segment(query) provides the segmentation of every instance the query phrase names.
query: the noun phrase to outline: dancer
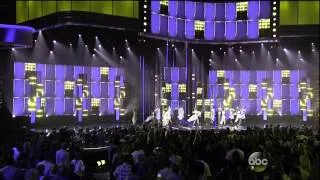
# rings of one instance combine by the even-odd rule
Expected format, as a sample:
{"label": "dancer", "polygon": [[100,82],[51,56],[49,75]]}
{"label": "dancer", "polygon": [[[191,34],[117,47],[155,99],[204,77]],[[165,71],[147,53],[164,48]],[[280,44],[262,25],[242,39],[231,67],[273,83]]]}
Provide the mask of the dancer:
{"label": "dancer", "polygon": [[235,109],[231,108],[229,110],[229,118],[231,123],[234,123],[235,113]]}
{"label": "dancer", "polygon": [[211,122],[214,126],[215,116],[215,110],[213,106],[212,106],[210,111],[211,113]]}
{"label": "dancer", "polygon": [[162,121],[162,125],[165,126],[169,126],[169,125],[171,121],[171,107],[169,106],[166,112],[164,112]]}
{"label": "dancer", "polygon": [[226,123],[225,110],[226,109],[222,108],[221,113],[221,118],[220,125],[225,125]]}
{"label": "dancer", "polygon": [[137,113],[135,107],[133,110],[132,122],[133,126],[135,126],[137,121]]}
{"label": "dancer", "polygon": [[184,118],[184,113],[185,113],[183,108],[181,107],[179,107],[178,110],[178,117],[179,121],[183,120]]}
{"label": "dancer", "polygon": [[146,118],[144,122],[147,123],[153,121],[155,118],[155,112],[152,112],[151,115]]}
{"label": "dancer", "polygon": [[187,120],[189,122],[193,122],[193,125],[198,124],[196,125],[200,125],[199,121],[199,117],[201,117],[201,112],[197,110],[194,110],[194,114]]}

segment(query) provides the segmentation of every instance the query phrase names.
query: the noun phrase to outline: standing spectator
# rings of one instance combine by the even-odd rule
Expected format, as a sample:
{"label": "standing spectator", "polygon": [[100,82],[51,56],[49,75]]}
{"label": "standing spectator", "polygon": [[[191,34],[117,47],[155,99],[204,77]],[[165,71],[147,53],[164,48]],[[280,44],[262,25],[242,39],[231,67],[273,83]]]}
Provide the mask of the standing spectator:
{"label": "standing spectator", "polygon": [[116,168],[116,169],[113,174],[117,180],[125,180],[130,177],[131,173],[131,166],[130,164],[131,160],[131,156],[128,154],[126,154],[123,159],[123,160],[122,164],[118,165]]}
{"label": "standing spectator", "polygon": [[35,166],[39,167],[37,166],[43,165],[44,167],[44,174],[45,176],[49,176],[51,175],[51,171],[54,165],[51,163],[50,158],[48,153],[45,153],[43,160],[36,164],[38,165]]}
{"label": "standing spectator", "polygon": [[75,157],[71,162],[71,163],[74,167],[74,173],[78,175],[79,176],[83,176],[85,169],[85,167],[83,161],[82,162],[80,152],[76,152]]}
{"label": "standing spectator", "polygon": [[56,164],[59,165],[64,165],[68,163],[69,161],[69,155],[67,151],[66,150],[66,144],[64,143],[61,144],[61,149],[57,151],[56,152]]}

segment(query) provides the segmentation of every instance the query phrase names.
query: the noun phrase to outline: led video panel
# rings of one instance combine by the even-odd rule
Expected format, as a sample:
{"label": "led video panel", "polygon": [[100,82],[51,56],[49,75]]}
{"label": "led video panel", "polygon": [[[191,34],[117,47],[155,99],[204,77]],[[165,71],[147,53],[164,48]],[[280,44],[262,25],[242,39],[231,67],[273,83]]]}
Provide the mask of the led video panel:
{"label": "led video panel", "polygon": [[209,82],[207,94],[208,97],[214,99],[214,106],[218,108],[221,107],[227,108],[245,107],[247,114],[255,115],[260,114],[262,110],[266,110],[270,116],[273,115],[301,115],[301,110],[305,110],[308,112],[308,116],[312,116],[313,112],[312,108],[313,90],[310,86],[310,82],[306,75],[306,71],[296,70],[286,70],[264,71],[245,71],[213,70],[209,72]]}
{"label": "led video panel", "polygon": [[278,23],[277,4],[271,1],[253,1],[217,3],[210,2],[188,1],[161,0],[159,1],[151,1],[150,26],[149,32],[153,34],[168,37],[182,39],[197,39],[211,41],[237,41],[250,40],[269,39],[277,37],[276,27]]}
{"label": "led video panel", "polygon": [[40,64],[34,63],[14,62],[14,69],[13,92],[13,116],[28,116],[36,112],[36,117],[40,118],[45,116],[62,115],[75,115],[80,112],[82,116],[95,115],[110,115],[118,112],[122,112],[123,101],[125,98],[125,77],[123,69],[119,68],[103,67],[74,66],[64,65]]}

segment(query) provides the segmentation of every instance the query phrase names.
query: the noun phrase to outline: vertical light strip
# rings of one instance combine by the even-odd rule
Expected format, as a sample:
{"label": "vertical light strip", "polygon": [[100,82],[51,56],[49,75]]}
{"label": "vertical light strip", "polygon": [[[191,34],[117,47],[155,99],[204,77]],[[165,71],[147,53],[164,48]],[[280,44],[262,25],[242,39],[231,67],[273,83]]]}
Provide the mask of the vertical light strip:
{"label": "vertical light strip", "polygon": [[144,94],[145,90],[144,87],[145,73],[144,64],[145,64],[144,60],[144,56],[142,56],[142,60],[143,74],[143,83],[142,81],[143,85],[143,121],[145,119],[144,116],[145,118],[144,114],[145,116],[144,112],[145,114],[145,109]]}
{"label": "vertical light strip", "polygon": [[166,54],[166,65],[168,68],[168,59],[169,57],[168,58],[169,52],[168,53],[169,48],[169,44],[167,40]]}

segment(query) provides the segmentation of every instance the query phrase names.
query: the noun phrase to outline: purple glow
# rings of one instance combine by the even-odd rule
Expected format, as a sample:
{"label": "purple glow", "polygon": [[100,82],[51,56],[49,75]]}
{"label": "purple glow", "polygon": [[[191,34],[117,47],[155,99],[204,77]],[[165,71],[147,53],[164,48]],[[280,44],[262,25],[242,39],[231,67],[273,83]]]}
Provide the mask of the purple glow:
{"label": "purple glow", "polygon": [[54,106],[55,110],[55,115],[63,115],[64,113],[64,98],[55,98],[55,108]]}
{"label": "purple glow", "polygon": [[73,76],[74,78],[74,66],[65,66],[66,71],[65,74],[65,80],[69,81],[73,81],[74,80]]}
{"label": "purple glow", "polygon": [[185,16],[185,1],[177,1],[178,5],[176,6],[178,6],[177,10],[178,12],[177,13],[177,17],[182,18],[186,17]]}
{"label": "purple glow", "polygon": [[155,34],[159,34],[160,32],[160,15],[156,14],[151,14],[151,32]]}
{"label": "purple glow", "polygon": [[282,94],[281,91],[282,91],[282,87],[281,84],[273,84],[273,89],[274,99],[280,99]]}
{"label": "purple glow", "polygon": [[101,96],[100,91],[100,83],[98,82],[99,83],[94,82],[92,83],[91,84],[91,96],[95,98],[99,98]]}
{"label": "purple glow", "polygon": [[195,14],[195,19],[198,20],[204,20],[204,3],[202,2],[194,2],[196,3]]}
{"label": "purple glow", "polygon": [[285,99],[290,99],[290,85],[285,84],[287,85],[282,85],[282,90],[281,88],[282,93],[280,94],[283,95],[278,98],[281,99],[281,97]]}
{"label": "purple glow", "polygon": [[64,82],[62,81],[56,81],[55,86],[55,96],[58,97],[64,97],[65,90],[64,87]]}
{"label": "purple glow", "polygon": [[178,68],[179,72],[179,81],[177,82],[187,82],[187,77],[185,73],[186,72],[186,68]]}
{"label": "purple glow", "polygon": [[160,11],[160,1],[151,1],[151,10],[152,12],[159,13]]}
{"label": "purple glow", "polygon": [[0,28],[13,29],[28,31],[32,32],[32,34],[35,30],[34,28],[27,26],[15,25],[1,24],[0,23]]}
{"label": "purple glow", "polygon": [[249,89],[248,85],[250,84],[243,84],[245,85],[240,85],[240,90],[241,88],[240,95],[242,99],[246,99],[250,96],[249,95],[248,87]]}
{"label": "purple glow", "polygon": [[109,68],[109,74],[108,79],[109,81],[114,82],[116,79],[117,73],[117,69],[115,68]]}
{"label": "purple glow", "polygon": [[292,84],[296,84],[299,83],[299,71],[297,70],[291,70],[290,75],[290,81]]}
{"label": "purple glow", "polygon": [[51,65],[47,64],[46,67],[46,80],[55,80],[55,70],[54,65]]}
{"label": "purple glow", "polygon": [[281,71],[273,71],[273,83],[276,84],[281,84],[282,82]]}
{"label": "purple glow", "polygon": [[94,81],[98,81],[98,83],[101,79],[100,68],[98,67],[92,67],[91,70],[91,80]]}
{"label": "purple glow", "polygon": [[79,74],[82,74],[83,72],[83,67],[81,66],[74,66],[74,78],[75,80],[79,78]]}
{"label": "purple glow", "polygon": [[36,64],[36,71],[38,71],[37,76],[37,81],[41,83],[44,83],[45,79],[45,65],[43,64]]}
{"label": "purple glow", "polygon": [[114,98],[115,96],[115,91],[114,93],[115,86],[114,82],[109,82],[107,83],[102,83],[100,84],[101,88],[100,91],[101,97],[103,97]]}
{"label": "purple glow", "polygon": [[65,70],[64,72],[64,66],[62,65],[56,65],[55,72],[56,76],[56,80],[58,80],[63,81],[64,79],[64,74]]}
{"label": "purple glow", "polygon": [[271,14],[271,7],[270,9],[271,5],[271,1],[259,1],[260,3],[260,18],[270,18]]}
{"label": "purple glow", "polygon": [[169,36],[172,37],[176,37],[177,35],[177,19],[172,17],[169,17],[169,30],[168,28],[169,32]]}
{"label": "purple glow", "polygon": [[235,21],[237,17],[236,7],[236,3],[226,3],[226,9],[225,7],[226,11],[226,16],[225,14],[226,21]]}
{"label": "purple glow", "polygon": [[215,25],[215,38],[216,40],[220,40],[220,41],[225,39],[225,22],[216,22]]}
{"label": "purple glow", "polygon": [[103,114],[114,114],[114,100],[113,98],[110,98],[106,99],[101,99],[100,102],[100,112]]}
{"label": "purple glow", "polygon": [[171,109],[174,110],[174,109],[179,108],[179,101],[177,100],[172,100],[171,103]]}
{"label": "purple glow", "polygon": [[298,99],[299,95],[298,88],[298,84],[292,84],[290,87],[290,98],[293,99]]}
{"label": "purple glow", "polygon": [[290,102],[290,109],[291,115],[298,115],[299,113],[299,100],[297,99],[291,99]]}
{"label": "purple glow", "polygon": [[210,22],[206,21],[205,24],[205,29],[204,34],[205,40],[213,40],[214,38],[214,22]]}
{"label": "purple glow", "polygon": [[178,83],[179,81],[179,68],[171,68],[171,82],[174,83]]}
{"label": "purple glow", "polygon": [[213,3],[204,3],[204,15],[205,21],[213,21],[215,17],[215,4]]}
{"label": "purple glow", "polygon": [[4,41],[7,42],[14,42],[16,33],[16,29],[9,29],[6,34],[5,37]]}
{"label": "purple glow", "polygon": [[[45,95],[48,97],[53,97],[57,96],[55,94],[55,82],[53,81],[45,81]],[[64,95],[64,91],[62,91],[63,95],[61,97],[65,96]]]}
{"label": "purple glow", "polygon": [[13,89],[13,96],[16,97],[23,97],[25,96],[24,89],[24,80],[22,79],[18,79],[20,80],[14,80]]}
{"label": "purple glow", "polygon": [[45,112],[50,115],[54,113],[54,98],[46,98],[46,103],[44,104],[46,104],[45,108]]}
{"label": "purple glow", "polygon": [[185,21],[182,19],[177,19],[177,34],[178,38],[179,38],[183,39],[185,36]]}
{"label": "purple glow", "polygon": [[19,62],[15,62],[14,65],[14,77],[18,79],[24,79],[25,75],[25,67],[24,63]]}
{"label": "purple glow", "polygon": [[257,20],[259,17],[259,1],[248,1],[248,9],[247,14],[248,20]]}
{"label": "purple glow", "polygon": [[225,30],[226,30],[225,34],[226,40],[234,40],[236,37],[236,30],[237,32],[236,27],[236,22],[226,22],[226,25]]}
{"label": "purple glow", "polygon": [[161,16],[160,17],[160,34],[164,36],[167,36],[168,34],[168,16],[163,16],[165,15]]}
{"label": "purple glow", "polygon": [[266,72],[264,71],[257,71],[257,83],[260,84],[261,84],[266,77]]}
{"label": "purple glow", "polygon": [[195,2],[189,1],[185,1],[185,18],[189,20],[194,20],[195,12]]}
{"label": "purple glow", "polygon": [[[171,96],[172,100],[178,100],[179,98],[179,90],[178,83],[173,83],[172,85]],[[173,108],[172,106],[171,108]]]}
{"label": "purple glow", "polygon": [[249,77],[250,79],[249,75],[250,75],[249,71],[240,71],[241,81],[242,84],[248,84],[249,82]]}
{"label": "purple glow", "polygon": [[178,4],[177,6],[177,1],[169,1],[168,4],[169,2],[168,7],[168,12],[169,16],[171,16],[176,17],[177,15],[177,8]]}
{"label": "purple glow", "polygon": [[237,21],[237,38],[238,40],[242,40],[247,39],[247,21]]}
{"label": "purple glow", "polygon": [[256,71],[249,71],[249,82],[252,83],[256,84],[257,79],[257,75]]}
{"label": "purple glow", "polygon": [[259,37],[259,30],[258,21],[248,21],[248,22],[247,26],[248,24],[247,32],[248,30],[247,35],[248,39],[258,39]]}
{"label": "purple glow", "polygon": [[65,98],[65,112],[63,113],[68,114],[73,114],[74,112],[75,101],[74,103],[75,100],[72,98],[73,99]]}
{"label": "purple glow", "polygon": [[210,84],[215,84],[217,81],[217,71],[210,71],[209,74],[209,80]]}
{"label": "purple glow", "polygon": [[233,84],[233,71],[228,70],[228,71],[225,72],[225,76],[227,80],[228,78],[230,86]]}
{"label": "purple glow", "polygon": [[225,19],[225,3],[216,3],[216,13],[215,20],[220,21],[224,21]]}
{"label": "purple glow", "polygon": [[194,25],[194,21],[186,20],[186,33],[185,31],[186,35],[185,33],[187,39],[194,39],[194,34],[195,36],[194,31],[195,33]]}
{"label": "purple glow", "polygon": [[119,121],[120,119],[120,110],[118,109],[119,110],[115,110],[116,121]]}
{"label": "purple glow", "polygon": [[25,110],[23,109],[25,109],[24,104],[25,106],[25,99],[23,98],[14,98],[13,101],[13,115],[18,116],[24,115],[25,114]]}

